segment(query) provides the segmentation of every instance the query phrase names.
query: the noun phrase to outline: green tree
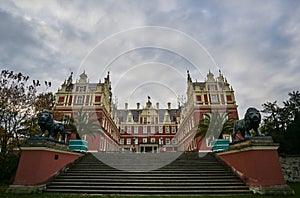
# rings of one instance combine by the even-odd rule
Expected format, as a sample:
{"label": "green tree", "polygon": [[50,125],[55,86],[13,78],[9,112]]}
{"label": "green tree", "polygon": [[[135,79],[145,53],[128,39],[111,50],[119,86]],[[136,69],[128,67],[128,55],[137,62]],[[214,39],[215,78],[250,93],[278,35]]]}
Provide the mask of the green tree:
{"label": "green tree", "polygon": [[282,150],[284,153],[289,154],[300,154],[300,112],[297,112],[297,113],[295,116],[294,122],[289,125],[287,129],[287,132],[282,142],[283,147]]}
{"label": "green tree", "polygon": [[204,114],[204,119],[200,120],[198,125],[197,132],[195,135],[195,138],[201,137],[199,139],[200,142],[206,135],[216,137],[214,138],[219,138],[223,134],[231,134],[233,129],[233,123],[234,119],[233,118],[229,118],[229,113],[221,113],[217,111],[213,111],[210,115],[208,114]]}
{"label": "green tree", "polygon": [[83,107],[77,112],[75,112],[75,119],[74,119],[77,132],[80,136],[81,137],[86,134],[95,137],[95,134],[102,134],[103,132],[103,130],[101,126],[100,125],[100,121],[97,117],[95,111],[94,113],[90,113],[84,110]]}
{"label": "green tree", "polygon": [[289,100],[283,102],[284,105],[281,108],[276,101],[272,102],[268,102],[263,104],[263,109],[262,111],[265,115],[263,119],[263,123],[261,127],[261,131],[267,135],[271,135],[274,141],[280,144],[279,152],[291,152],[290,147],[294,147],[295,141],[290,138],[296,132],[293,132],[298,118],[297,116],[299,112],[300,104],[300,91],[294,91],[289,93]]}

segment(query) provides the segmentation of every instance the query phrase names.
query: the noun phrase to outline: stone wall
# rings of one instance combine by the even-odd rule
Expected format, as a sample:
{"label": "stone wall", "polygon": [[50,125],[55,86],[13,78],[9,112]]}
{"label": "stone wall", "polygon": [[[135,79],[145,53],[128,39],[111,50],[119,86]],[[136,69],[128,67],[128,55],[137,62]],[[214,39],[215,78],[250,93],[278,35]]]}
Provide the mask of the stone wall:
{"label": "stone wall", "polygon": [[284,179],[288,182],[300,182],[300,156],[296,157],[280,157],[280,160],[283,173],[284,177]]}

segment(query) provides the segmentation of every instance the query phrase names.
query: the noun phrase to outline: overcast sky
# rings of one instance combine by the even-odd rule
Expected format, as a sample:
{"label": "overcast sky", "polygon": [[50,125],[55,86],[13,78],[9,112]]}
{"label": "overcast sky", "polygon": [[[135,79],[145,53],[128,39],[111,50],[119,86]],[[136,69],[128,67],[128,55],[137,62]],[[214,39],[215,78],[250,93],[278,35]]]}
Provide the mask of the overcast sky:
{"label": "overcast sky", "polygon": [[112,83],[112,90],[120,108],[124,108],[124,103],[128,102],[130,107],[134,107],[136,102],[145,103],[149,94],[153,103],[160,102],[163,108],[169,100],[176,107],[177,95],[186,95],[186,71],[189,70],[193,81],[203,81],[210,69],[217,77],[219,68],[234,89],[240,116],[242,118],[247,107],[254,106],[261,110],[261,104],[270,101],[277,101],[281,105],[283,101],[288,99],[288,92],[299,90],[300,68],[300,0],[273,0],[193,1],[177,1],[165,0],[155,1],[143,0],[129,1],[125,0],[95,1],[45,1],[22,0],[16,1],[0,0],[0,68],[13,70],[28,75],[33,79],[52,81],[52,91],[56,91],[63,82],[74,71],[74,81],[84,70],[88,76],[90,82],[101,82],[109,70]]}

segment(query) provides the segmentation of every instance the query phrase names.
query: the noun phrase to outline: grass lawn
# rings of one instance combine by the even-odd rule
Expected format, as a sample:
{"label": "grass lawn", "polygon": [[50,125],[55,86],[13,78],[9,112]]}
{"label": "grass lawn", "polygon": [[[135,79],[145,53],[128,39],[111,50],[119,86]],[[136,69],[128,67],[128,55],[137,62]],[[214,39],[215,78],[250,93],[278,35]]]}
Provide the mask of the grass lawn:
{"label": "grass lawn", "polygon": [[[94,198],[101,197],[129,197],[137,197],[135,196],[131,196],[111,195],[96,195],[76,194],[48,194],[44,193],[38,194],[9,194],[5,193],[5,187],[1,187],[0,194],[1,192],[0,197],[7,198],[16,198],[14,197],[21,198],[69,198],[90,197]],[[283,198],[281,197],[288,198],[295,198],[300,197],[300,183],[290,183],[289,186],[294,189],[295,193],[294,197],[293,195],[289,196],[280,195],[276,196],[258,195],[249,195],[221,196],[175,196],[180,198],[189,197],[213,198],[215,197],[218,198],[229,198],[227,197],[234,198],[262,198],[266,197],[267,198],[274,197]],[[161,197],[159,196],[140,196],[143,197]],[[163,196],[166,197],[174,197],[174,195],[172,196]]]}

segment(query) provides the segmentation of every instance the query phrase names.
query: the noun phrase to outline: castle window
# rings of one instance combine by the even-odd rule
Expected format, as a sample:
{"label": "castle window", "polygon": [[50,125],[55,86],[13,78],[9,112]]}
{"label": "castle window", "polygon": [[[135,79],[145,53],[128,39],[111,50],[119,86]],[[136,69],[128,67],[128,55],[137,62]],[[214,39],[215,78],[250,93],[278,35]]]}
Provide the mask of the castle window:
{"label": "castle window", "polygon": [[58,101],[59,103],[63,103],[64,101],[64,97],[62,96],[63,97],[59,97]]}
{"label": "castle window", "polygon": [[172,126],[172,133],[176,133],[176,127],[174,126]]}
{"label": "castle window", "polygon": [[147,133],[147,126],[143,126],[143,133]]}
{"label": "castle window", "polygon": [[163,126],[159,126],[159,133],[163,133]]}
{"label": "castle window", "polygon": [[170,126],[165,126],[165,133],[169,133],[170,132],[169,127]]}
{"label": "castle window", "polygon": [[228,101],[232,101],[232,99],[231,95],[226,95],[227,102]]}
{"label": "castle window", "polygon": [[128,122],[132,122],[132,120],[130,116],[128,118]]}
{"label": "castle window", "polygon": [[151,124],[154,124],[155,120],[155,117],[151,117]]}
{"label": "castle window", "polygon": [[204,96],[205,104],[208,104],[208,98],[206,94]]}
{"label": "castle window", "polygon": [[134,133],[137,134],[138,132],[138,126],[134,126]]}
{"label": "castle window", "polygon": [[127,143],[126,141],[127,145],[129,145],[131,144],[131,138],[127,138]]}
{"label": "castle window", "polygon": [[150,141],[151,143],[155,143],[155,138],[151,138]]}
{"label": "castle window", "polygon": [[101,100],[101,96],[95,96],[95,102],[100,102]]}
{"label": "castle window", "polygon": [[216,85],[209,85],[209,90],[212,91],[216,91]]}
{"label": "castle window", "polygon": [[131,134],[131,126],[127,126],[127,133]]}
{"label": "castle window", "polygon": [[143,138],[143,143],[147,143],[147,138]]}
{"label": "castle window", "polygon": [[211,95],[211,103],[218,103],[219,102],[218,97],[217,95]]}
{"label": "castle window", "polygon": [[152,134],[155,133],[155,126],[151,126],[151,132]]}
{"label": "castle window", "polygon": [[79,92],[82,92],[80,93],[85,92],[85,87],[84,86],[80,86],[79,88]]}
{"label": "castle window", "polygon": [[120,140],[120,144],[123,145],[124,143],[124,139],[122,137]]}
{"label": "castle window", "polygon": [[166,138],[165,142],[166,140],[166,144],[170,144],[170,138]]}
{"label": "castle window", "polygon": [[170,118],[169,115],[165,115],[165,122],[170,122]]}
{"label": "castle window", "polygon": [[76,104],[82,104],[83,102],[83,96],[77,96],[76,100]]}

